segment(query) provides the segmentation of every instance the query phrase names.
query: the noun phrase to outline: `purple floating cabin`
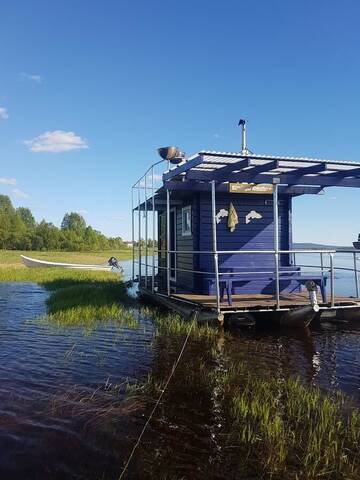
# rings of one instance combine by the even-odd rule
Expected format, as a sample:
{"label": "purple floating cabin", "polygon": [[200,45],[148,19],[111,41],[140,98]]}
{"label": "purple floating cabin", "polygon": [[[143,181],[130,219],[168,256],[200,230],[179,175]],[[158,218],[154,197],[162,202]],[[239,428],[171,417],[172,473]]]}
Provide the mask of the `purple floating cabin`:
{"label": "purple floating cabin", "polygon": [[[241,316],[245,314],[275,316],[284,323],[305,325],[315,316],[328,309],[355,312],[360,306],[356,252],[353,252],[353,277],[356,296],[341,297],[335,296],[335,273],[334,256],[345,252],[330,250],[295,249],[292,240],[292,204],[295,197],[303,195],[317,195],[327,186],[360,187],[360,163],[340,161],[329,161],[300,157],[279,157],[253,154],[246,147],[245,126],[242,122],[243,142],[241,153],[202,151],[187,159],[176,147],[158,149],[163,160],[151,166],[145,174],[132,188],[138,205],[133,205],[133,242],[137,231],[138,240],[133,252],[133,278],[138,280],[141,293],[173,309],[180,311],[198,311],[222,320],[228,314]],[[297,263],[296,257],[317,254],[319,261],[311,271]],[[167,169],[162,176],[162,186],[155,188],[155,167],[167,162]]]}

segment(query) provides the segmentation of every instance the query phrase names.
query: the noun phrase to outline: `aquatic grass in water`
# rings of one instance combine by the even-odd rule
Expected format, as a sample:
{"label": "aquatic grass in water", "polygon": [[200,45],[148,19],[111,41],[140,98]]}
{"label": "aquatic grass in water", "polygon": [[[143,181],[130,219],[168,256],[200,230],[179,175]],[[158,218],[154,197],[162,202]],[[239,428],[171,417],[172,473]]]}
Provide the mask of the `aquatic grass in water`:
{"label": "aquatic grass in water", "polygon": [[119,325],[125,325],[129,327],[134,327],[138,324],[135,313],[132,308],[134,305],[134,300],[128,296],[125,285],[118,280],[105,277],[82,275],[81,277],[63,278],[45,284],[45,287],[52,291],[47,303],[48,307],[48,314],[43,318],[60,326],[81,326],[92,327],[99,321],[111,321]]}
{"label": "aquatic grass in water", "polygon": [[258,467],[258,471],[279,478],[359,478],[360,472],[360,416],[358,410],[351,411],[350,402],[345,396],[339,393],[332,397],[321,392],[317,386],[306,387],[297,379],[263,379],[253,376],[248,372],[241,376],[241,384],[234,389],[229,398],[229,416],[233,421],[231,435],[238,443],[246,458],[251,458]]}
{"label": "aquatic grass in water", "polygon": [[186,335],[191,329],[191,338],[213,338],[218,336],[218,330],[217,328],[206,323],[198,323],[197,320],[196,313],[187,319],[185,319],[180,315],[176,313],[171,313],[165,312],[154,307],[142,306],[140,310],[141,314],[151,319],[157,328],[159,335],[165,334],[182,335]]}

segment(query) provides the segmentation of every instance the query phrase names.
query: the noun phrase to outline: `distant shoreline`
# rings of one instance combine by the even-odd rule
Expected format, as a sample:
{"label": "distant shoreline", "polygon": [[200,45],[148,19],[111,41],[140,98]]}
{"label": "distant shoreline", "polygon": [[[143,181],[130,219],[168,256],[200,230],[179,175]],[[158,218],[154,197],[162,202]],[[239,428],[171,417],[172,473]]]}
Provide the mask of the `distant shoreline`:
{"label": "distant shoreline", "polygon": [[353,251],[355,250],[353,246],[349,246],[329,245],[313,243],[303,243],[299,242],[301,243],[295,243],[293,244],[293,248],[300,249],[310,249],[308,248],[315,249],[325,249],[344,250]]}

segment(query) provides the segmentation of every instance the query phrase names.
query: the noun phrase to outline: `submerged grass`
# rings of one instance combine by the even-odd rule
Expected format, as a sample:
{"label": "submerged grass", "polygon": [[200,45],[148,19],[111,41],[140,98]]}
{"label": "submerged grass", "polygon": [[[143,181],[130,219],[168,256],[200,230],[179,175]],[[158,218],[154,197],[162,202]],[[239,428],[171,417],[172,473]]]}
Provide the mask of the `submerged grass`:
{"label": "submerged grass", "polygon": [[135,327],[138,323],[134,309],[135,300],[128,296],[125,285],[116,277],[108,273],[99,275],[100,272],[82,272],[79,276],[79,272],[73,272],[77,274],[64,278],[60,278],[47,282],[40,282],[44,287],[51,291],[50,297],[47,301],[48,312],[42,319],[62,327],[75,326],[84,326],[88,328],[94,327],[99,321],[110,321],[120,325],[125,325],[129,327]]}
{"label": "submerged grass", "polygon": [[[163,400],[158,428],[165,424],[179,424],[179,408],[173,406],[177,398],[186,412],[186,402],[204,402],[204,392],[208,392],[215,401],[214,407],[220,417],[214,421],[218,427],[217,434],[212,429],[212,437],[217,446],[215,460],[210,449],[208,455],[212,460],[211,469],[214,473],[214,478],[243,478],[307,480],[324,479],[360,479],[360,411],[351,407],[351,399],[339,393],[332,395],[322,392],[317,386],[306,386],[298,379],[262,378],[251,371],[251,367],[244,362],[230,363],[219,368],[218,361],[213,369],[201,359],[197,361],[192,358],[191,369],[185,367],[177,376]],[[149,374],[146,385],[131,387],[130,395],[156,398],[163,387],[163,378]],[[163,462],[170,455],[166,446]],[[182,451],[173,454],[182,456]],[[190,411],[195,407],[189,403]],[[157,449],[157,444],[151,447]]]}

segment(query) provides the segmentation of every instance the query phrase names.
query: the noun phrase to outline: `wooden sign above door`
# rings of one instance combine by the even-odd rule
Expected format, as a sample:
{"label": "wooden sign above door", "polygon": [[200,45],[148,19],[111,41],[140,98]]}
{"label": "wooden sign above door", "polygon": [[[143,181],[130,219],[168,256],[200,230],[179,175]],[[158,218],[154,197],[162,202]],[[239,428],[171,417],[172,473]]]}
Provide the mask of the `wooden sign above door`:
{"label": "wooden sign above door", "polygon": [[229,192],[231,193],[248,194],[272,194],[273,192],[273,185],[271,184],[265,184],[243,183],[229,183]]}

